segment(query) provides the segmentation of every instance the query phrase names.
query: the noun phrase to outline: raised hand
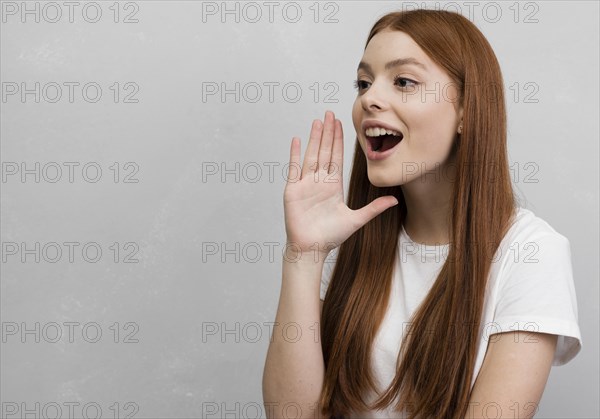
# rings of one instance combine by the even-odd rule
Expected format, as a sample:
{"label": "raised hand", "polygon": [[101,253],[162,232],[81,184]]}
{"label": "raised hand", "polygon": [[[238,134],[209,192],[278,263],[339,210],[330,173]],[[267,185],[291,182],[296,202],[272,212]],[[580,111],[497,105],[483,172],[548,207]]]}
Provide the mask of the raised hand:
{"label": "raised hand", "polygon": [[362,208],[355,210],[350,209],[344,201],[343,180],[343,132],[341,123],[331,111],[326,111],[324,124],[319,120],[313,121],[310,137],[302,166],[300,166],[301,145],[298,136],[292,139],[290,151],[290,161],[286,186],[284,192],[284,208],[288,250],[310,254],[317,254],[324,258],[333,248],[340,245],[357,230],[385,210],[397,204],[396,198],[390,195],[378,198]]}

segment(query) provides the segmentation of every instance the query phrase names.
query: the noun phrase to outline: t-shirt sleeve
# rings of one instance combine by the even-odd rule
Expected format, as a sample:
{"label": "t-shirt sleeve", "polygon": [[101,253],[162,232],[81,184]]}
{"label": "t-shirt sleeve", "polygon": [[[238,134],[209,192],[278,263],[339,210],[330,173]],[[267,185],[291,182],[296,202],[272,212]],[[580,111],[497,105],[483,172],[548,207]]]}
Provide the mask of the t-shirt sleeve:
{"label": "t-shirt sleeve", "polygon": [[510,250],[507,267],[499,285],[499,291],[494,318],[495,327],[501,332],[519,330],[554,334],[558,336],[556,348],[552,365],[557,366],[565,364],[575,357],[581,350],[582,342],[578,319],[578,309],[572,270],[570,241],[558,233],[547,233],[535,239],[520,243],[515,242]]}
{"label": "t-shirt sleeve", "polygon": [[330,251],[325,261],[323,269],[321,278],[320,295],[320,300],[324,301],[326,293],[337,258],[338,251],[339,247]]}

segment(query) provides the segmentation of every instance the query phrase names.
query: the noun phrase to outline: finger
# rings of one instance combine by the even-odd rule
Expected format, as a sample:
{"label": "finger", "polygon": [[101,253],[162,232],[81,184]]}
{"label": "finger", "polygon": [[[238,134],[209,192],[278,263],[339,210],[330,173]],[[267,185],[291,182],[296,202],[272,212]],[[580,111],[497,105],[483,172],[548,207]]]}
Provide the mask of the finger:
{"label": "finger", "polygon": [[293,137],[290,148],[290,157],[288,171],[287,179],[287,183],[293,183],[300,180],[301,172],[300,160],[301,140],[297,137]]}
{"label": "finger", "polygon": [[318,170],[322,170],[327,174],[331,159],[332,151],[332,146],[334,134],[335,126],[335,118],[333,112],[327,111],[325,115],[325,122],[319,151],[318,162]]}
{"label": "finger", "polygon": [[343,132],[342,125],[340,120],[336,119],[335,122],[335,127],[333,143],[331,163],[332,163],[330,169],[327,173],[332,174],[332,179],[337,182],[342,182],[343,174]]}
{"label": "finger", "polygon": [[374,200],[369,204],[361,208],[354,211],[356,219],[357,224],[361,227],[367,223],[387,209],[399,203],[394,196],[389,195],[387,196],[380,197]]}
{"label": "finger", "polygon": [[314,173],[316,169],[316,165],[318,164],[318,152],[320,144],[321,134],[322,128],[322,124],[320,120],[314,120],[312,126],[310,134],[309,141],[305,154],[303,163],[302,170],[301,178],[305,178],[308,173]]}

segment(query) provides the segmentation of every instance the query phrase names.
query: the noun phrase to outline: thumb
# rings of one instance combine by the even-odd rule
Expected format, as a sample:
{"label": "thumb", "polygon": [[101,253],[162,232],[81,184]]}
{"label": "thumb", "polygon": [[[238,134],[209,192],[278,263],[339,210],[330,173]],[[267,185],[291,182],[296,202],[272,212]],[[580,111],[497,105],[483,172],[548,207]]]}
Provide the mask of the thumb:
{"label": "thumb", "polygon": [[392,195],[388,195],[381,197],[377,198],[367,205],[359,209],[355,210],[355,213],[359,223],[362,227],[364,225],[387,209],[398,204],[398,200]]}

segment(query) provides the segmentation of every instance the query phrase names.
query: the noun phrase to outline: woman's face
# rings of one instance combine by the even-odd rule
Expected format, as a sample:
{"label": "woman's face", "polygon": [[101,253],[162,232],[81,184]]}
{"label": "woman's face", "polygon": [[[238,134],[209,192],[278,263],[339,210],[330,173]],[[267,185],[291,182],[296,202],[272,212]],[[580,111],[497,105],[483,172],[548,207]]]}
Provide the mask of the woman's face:
{"label": "woman's face", "polygon": [[[368,177],[372,184],[379,187],[403,185],[420,178],[427,172],[434,172],[437,176],[425,176],[423,180],[438,181],[447,174],[448,159],[462,115],[462,110],[457,101],[458,90],[445,71],[431,60],[409,35],[399,31],[383,30],[371,39],[364,53],[357,72],[358,92],[352,113],[353,122],[360,145],[367,158]],[[376,135],[378,130],[365,132],[365,124],[380,124],[402,135],[385,139],[370,137]],[[399,59],[419,62],[422,66],[409,62],[392,64]],[[371,152],[371,148],[378,146],[382,145],[380,152]]]}

